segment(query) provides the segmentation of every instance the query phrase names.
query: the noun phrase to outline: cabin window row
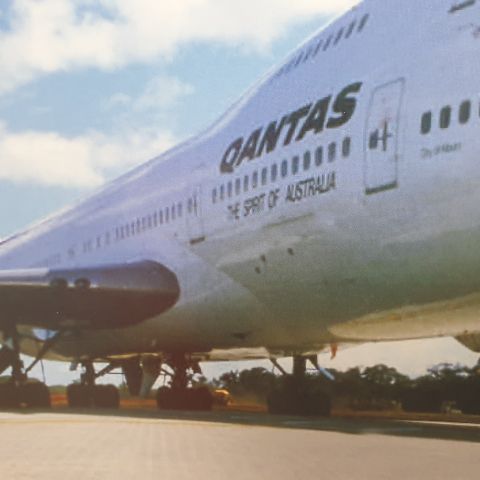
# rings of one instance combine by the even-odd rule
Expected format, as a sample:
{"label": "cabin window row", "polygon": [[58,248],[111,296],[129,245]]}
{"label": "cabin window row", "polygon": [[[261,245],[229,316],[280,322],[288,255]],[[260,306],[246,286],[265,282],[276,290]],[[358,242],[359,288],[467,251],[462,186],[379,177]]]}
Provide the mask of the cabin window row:
{"label": "cabin window row", "polygon": [[164,224],[168,224],[175,221],[183,216],[183,204],[179,202],[169,207],[162,208],[150,215],[140,218],[138,218],[115,229],[115,238],[117,241],[122,239],[141,234],[146,231],[156,228]]}
{"label": "cabin window row", "polygon": [[[152,214],[147,216],[137,218],[120,226],[116,227],[113,235],[109,232],[92,239],[83,242],[82,249],[83,253],[88,253],[111,244],[113,240],[118,241],[138,235],[155,228],[159,227],[164,224],[169,224],[183,217],[183,204],[180,202],[158,210]],[[72,249],[67,253],[70,258],[76,255]],[[191,200],[189,200],[190,209],[192,209]]]}
{"label": "cabin window row", "polygon": [[276,77],[289,73],[292,70],[308,60],[314,58],[322,51],[326,52],[329,48],[337,46],[342,39],[349,39],[355,31],[360,34],[364,29],[369,19],[369,14],[365,14],[359,21],[355,19],[347,26],[342,27],[337,31],[324,38],[319,39],[311,43],[306,49],[302,51],[280,69],[276,75]]}
{"label": "cabin window row", "polygon": [[[453,121],[459,122],[457,124],[463,125],[467,124],[471,118],[472,110],[472,102],[469,100],[465,100],[459,105],[458,110],[454,111],[452,107],[448,105],[444,106],[440,111],[437,121],[440,129],[446,129],[450,127]],[[422,114],[420,130],[422,134],[425,135],[431,132],[434,121],[434,116],[432,111],[428,111]]]}
{"label": "cabin window row", "polygon": [[321,166],[325,163],[331,163],[335,161],[340,154],[344,158],[350,157],[352,144],[351,137],[347,136],[343,140],[339,146],[336,142],[331,142],[325,147],[320,145],[313,151],[308,150],[304,152],[302,156],[296,155],[289,160],[285,159],[280,163],[274,163],[268,167],[255,171],[250,175],[245,175],[213,189],[212,192],[212,204],[255,189],[259,187],[263,187],[270,183],[275,183],[277,180],[285,178],[290,175],[296,175],[301,172],[307,172],[312,168],[317,168]]}

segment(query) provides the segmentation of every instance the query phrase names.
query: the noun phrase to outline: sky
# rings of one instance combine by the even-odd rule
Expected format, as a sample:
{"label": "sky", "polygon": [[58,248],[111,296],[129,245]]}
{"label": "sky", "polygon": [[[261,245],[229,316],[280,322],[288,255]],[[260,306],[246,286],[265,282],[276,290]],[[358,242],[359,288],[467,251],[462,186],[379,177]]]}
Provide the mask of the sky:
{"label": "sky", "polygon": [[[153,2],[149,0],[0,0],[0,238],[6,237],[33,222],[86,196],[110,179],[155,156],[208,126],[230,106],[256,79],[285,58],[300,42],[357,2],[353,0],[178,0],[172,2]],[[324,365],[339,368],[384,362],[412,375],[422,373],[429,366],[444,361],[474,364],[479,357],[449,339],[363,346],[340,353],[334,361],[322,356]],[[49,383],[65,381],[69,366],[48,364]],[[223,369],[239,368],[248,364],[207,366],[205,371],[212,375]]]}

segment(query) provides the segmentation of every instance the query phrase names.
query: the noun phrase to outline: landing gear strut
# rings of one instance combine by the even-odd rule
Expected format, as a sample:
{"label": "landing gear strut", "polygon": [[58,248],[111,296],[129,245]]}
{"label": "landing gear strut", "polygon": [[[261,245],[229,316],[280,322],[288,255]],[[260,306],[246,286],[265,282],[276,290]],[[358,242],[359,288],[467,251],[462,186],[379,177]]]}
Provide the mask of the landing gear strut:
{"label": "landing gear strut", "polygon": [[0,351],[0,373],[3,373],[7,368],[11,367],[11,376],[6,383],[0,383],[0,408],[14,409],[23,406],[30,408],[49,408],[51,404],[50,401],[50,394],[48,388],[44,383],[35,381],[29,381],[27,374],[35,364],[42,359],[50,345],[55,343],[59,337],[52,337],[40,351],[33,363],[26,370],[20,357],[20,338],[17,329],[11,326],[4,334],[4,341],[2,349]]}
{"label": "landing gear strut", "polygon": [[92,361],[84,361],[82,364],[84,371],[81,376],[80,383],[70,384],[67,388],[67,398],[68,406],[72,408],[87,408],[94,407],[101,408],[118,409],[120,404],[120,398],[118,389],[113,385],[95,385],[96,379],[117,367],[114,363],[110,364],[98,373],[96,373]]}
{"label": "landing gear strut", "polygon": [[[298,415],[311,415],[330,416],[331,404],[330,396],[319,383],[316,377],[307,375],[306,369],[307,357],[299,356],[293,356],[293,370],[292,375],[284,375],[268,396],[267,401],[269,412],[273,414]],[[311,361],[315,365],[316,363],[312,357]]]}
{"label": "landing gear strut", "polygon": [[204,387],[195,388],[189,387],[189,384],[196,373],[201,373],[198,363],[190,360],[183,354],[174,354],[166,362],[173,372],[167,374],[171,377],[169,387],[164,386],[158,389],[157,394],[157,405],[159,409],[174,410],[185,410],[208,411],[212,409],[213,403],[213,398],[208,388]]}

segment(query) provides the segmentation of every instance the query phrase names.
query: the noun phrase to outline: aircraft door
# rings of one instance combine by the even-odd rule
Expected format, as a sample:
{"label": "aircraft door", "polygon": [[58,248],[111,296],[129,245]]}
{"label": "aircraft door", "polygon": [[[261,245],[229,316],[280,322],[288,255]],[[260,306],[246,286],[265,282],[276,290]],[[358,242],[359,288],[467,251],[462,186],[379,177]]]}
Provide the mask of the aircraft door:
{"label": "aircraft door", "polygon": [[205,240],[204,228],[202,214],[201,197],[201,187],[196,185],[188,197],[187,202],[186,222],[187,226],[187,232],[189,240],[192,245],[199,243]]}
{"label": "aircraft door", "polygon": [[400,117],[405,83],[404,79],[399,79],[383,85],[374,90],[369,109],[366,130],[366,150],[364,179],[365,183],[365,194],[370,195],[398,187],[398,166],[399,138]]}

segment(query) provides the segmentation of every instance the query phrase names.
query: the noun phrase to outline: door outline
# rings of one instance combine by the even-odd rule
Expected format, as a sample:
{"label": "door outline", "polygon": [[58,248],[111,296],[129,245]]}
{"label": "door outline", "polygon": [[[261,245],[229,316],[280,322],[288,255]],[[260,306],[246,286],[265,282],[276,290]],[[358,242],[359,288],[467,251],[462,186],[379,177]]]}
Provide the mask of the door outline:
{"label": "door outline", "polygon": [[[400,142],[400,128],[401,114],[405,89],[405,78],[401,77],[380,85],[373,90],[369,104],[365,128],[364,149],[364,187],[366,195],[371,195],[398,188],[398,165]],[[376,99],[378,98],[380,92],[389,87],[398,85],[400,89],[396,103],[395,122],[396,130],[392,136],[388,128],[389,124],[385,121],[383,136],[376,141],[382,140],[384,151],[386,151],[386,145],[389,138],[393,137],[394,146],[393,157],[393,165],[391,171],[391,179],[383,182],[379,181],[371,181],[370,176],[371,173],[380,173],[381,177],[382,170],[371,165],[372,161],[369,155],[372,150],[370,143],[372,134],[371,126],[372,122],[372,117],[375,113],[374,108]],[[380,126],[377,130],[379,132]]]}
{"label": "door outline", "polygon": [[187,202],[186,222],[188,239],[191,245],[194,245],[203,242],[205,238],[202,210],[202,190],[200,185],[196,185],[190,192]]}

